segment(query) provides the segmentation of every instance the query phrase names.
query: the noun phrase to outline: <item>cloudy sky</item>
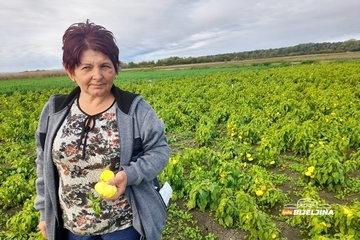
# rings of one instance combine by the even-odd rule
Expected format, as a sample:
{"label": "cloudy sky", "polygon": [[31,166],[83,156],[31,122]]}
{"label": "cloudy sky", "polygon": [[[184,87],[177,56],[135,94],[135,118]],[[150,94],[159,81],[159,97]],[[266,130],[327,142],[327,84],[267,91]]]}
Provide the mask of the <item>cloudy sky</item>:
{"label": "cloudy sky", "polygon": [[114,33],[120,50],[120,61],[127,62],[155,61],[172,56],[191,57],[292,46],[302,43],[317,42],[335,42],[353,39],[360,40],[360,0],[246,0],[119,0],[63,0],[59,1],[51,0],[0,0],[0,73],[42,69],[41,70],[62,69],[62,45],[61,40],[64,32],[72,23],[85,21],[89,19],[93,22],[103,26]]}

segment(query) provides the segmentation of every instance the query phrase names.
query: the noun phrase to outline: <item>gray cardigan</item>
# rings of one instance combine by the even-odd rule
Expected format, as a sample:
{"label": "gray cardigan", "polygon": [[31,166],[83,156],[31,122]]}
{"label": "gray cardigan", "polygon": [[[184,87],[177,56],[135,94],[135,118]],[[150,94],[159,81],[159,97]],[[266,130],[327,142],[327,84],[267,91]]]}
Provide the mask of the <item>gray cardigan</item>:
{"label": "gray cardigan", "polygon": [[[120,164],[123,170],[127,173],[128,179],[128,186],[124,194],[130,203],[133,213],[133,226],[144,237],[149,240],[156,240],[161,239],[162,231],[165,225],[166,217],[166,207],[160,195],[153,187],[153,180],[164,168],[168,162],[170,151],[164,132],[164,124],[157,116],[155,112],[152,108],[140,95],[136,96],[130,107],[129,113],[127,114],[120,110],[119,105],[128,103],[124,103],[123,96],[130,93],[121,90],[113,85],[112,91],[116,99],[117,107],[116,111],[120,137],[121,149],[121,160]],[[45,105],[42,111],[36,133],[36,139],[37,157],[36,161],[37,171],[35,208],[40,211],[40,220],[46,221],[47,234],[49,240],[61,239],[62,225],[62,219],[58,196],[58,174],[52,158],[52,143],[58,129],[61,125],[67,114],[75,96],[81,91],[77,87],[69,96],[65,106],[58,112],[55,111],[55,96],[51,96],[49,100]],[[141,137],[143,150],[138,156],[132,157],[133,141],[136,137]]]}

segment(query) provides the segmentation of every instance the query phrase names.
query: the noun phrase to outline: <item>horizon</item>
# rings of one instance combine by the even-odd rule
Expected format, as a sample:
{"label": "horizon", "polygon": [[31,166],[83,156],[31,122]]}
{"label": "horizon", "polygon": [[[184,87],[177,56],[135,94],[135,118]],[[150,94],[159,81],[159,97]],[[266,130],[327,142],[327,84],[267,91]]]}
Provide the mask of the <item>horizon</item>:
{"label": "horizon", "polygon": [[[275,48],[261,49],[257,49],[245,51],[237,52],[220,53],[211,55],[206,55],[194,57],[194,58],[198,58],[210,56],[214,56],[228,54],[238,53],[242,53],[258,51],[276,50],[279,49],[295,47],[300,45],[311,44],[321,44],[328,43],[332,44],[337,43],[341,43],[351,41],[360,41],[360,39],[349,39],[344,41],[328,42],[316,42],[300,43],[295,45],[282,47]],[[63,68],[59,68],[57,69],[41,69],[29,70],[25,70],[17,72],[0,72],[0,74],[15,74],[31,72],[51,71],[64,71],[64,69]],[[166,60],[167,58],[163,58],[165,59],[149,60],[150,61],[154,61],[155,63],[158,61],[162,60]],[[182,58],[178,56],[170,56],[169,58],[173,57],[177,57]],[[127,64],[131,62],[121,62]],[[137,64],[141,62],[135,62]],[[264,60],[266,58],[265,56]]]}

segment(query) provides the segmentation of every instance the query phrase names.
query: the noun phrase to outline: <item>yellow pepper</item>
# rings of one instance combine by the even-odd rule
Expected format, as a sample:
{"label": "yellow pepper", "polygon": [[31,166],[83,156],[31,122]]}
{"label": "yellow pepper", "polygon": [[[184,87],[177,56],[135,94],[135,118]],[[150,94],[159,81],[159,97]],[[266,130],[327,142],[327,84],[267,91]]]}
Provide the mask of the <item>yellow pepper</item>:
{"label": "yellow pepper", "polygon": [[256,195],[260,197],[261,196],[265,193],[261,190],[257,190],[259,191],[256,191]]}
{"label": "yellow pepper", "polygon": [[108,182],[110,179],[114,178],[115,175],[113,171],[112,173],[112,171],[107,169],[108,170],[105,170],[101,173],[100,180],[104,182]]}
{"label": "yellow pepper", "polygon": [[101,196],[106,198],[110,198],[116,195],[117,191],[117,190],[116,186],[106,183],[116,175],[110,170],[104,170],[101,175],[100,178],[100,182],[96,183],[95,187],[94,188],[97,193]]}

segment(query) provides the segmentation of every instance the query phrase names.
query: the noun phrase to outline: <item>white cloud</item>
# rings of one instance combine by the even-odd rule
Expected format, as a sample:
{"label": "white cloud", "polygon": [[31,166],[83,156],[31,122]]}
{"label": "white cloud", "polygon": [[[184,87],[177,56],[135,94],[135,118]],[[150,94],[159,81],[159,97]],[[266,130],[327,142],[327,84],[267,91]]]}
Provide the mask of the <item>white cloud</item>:
{"label": "white cloud", "polygon": [[360,0],[305,0],[301,1],[265,0],[185,0],[181,1],[171,0],[151,0],[125,1],[109,0],[105,1],[85,0],[72,1],[68,0],[57,1],[39,0],[13,0],[3,2],[0,11],[0,72],[61,68],[61,39],[64,32],[70,24],[88,19],[107,28],[115,34],[120,50],[120,59],[124,62],[132,61],[137,62],[155,60],[175,56],[183,57],[208,55],[224,53],[290,46],[309,42],[342,41],[353,38],[359,40],[358,26],[360,22],[358,11],[360,7]]}

